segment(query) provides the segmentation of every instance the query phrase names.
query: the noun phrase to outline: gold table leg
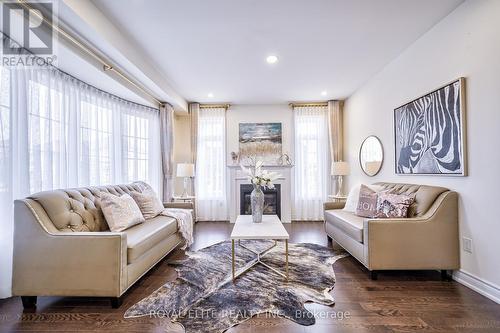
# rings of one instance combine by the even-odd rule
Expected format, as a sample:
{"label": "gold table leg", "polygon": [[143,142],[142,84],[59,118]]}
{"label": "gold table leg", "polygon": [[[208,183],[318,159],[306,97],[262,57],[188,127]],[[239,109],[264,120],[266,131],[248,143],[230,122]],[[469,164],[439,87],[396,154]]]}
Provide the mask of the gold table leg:
{"label": "gold table leg", "polygon": [[275,268],[270,266],[262,261],[261,260],[262,256],[263,256],[277,245],[277,241],[275,239],[273,245],[261,252],[257,252],[250,248],[242,244],[238,238],[238,245],[247,250],[253,253],[257,256],[252,262],[247,264],[243,269],[236,274],[235,265],[235,241],[236,240],[232,239],[232,282],[234,283],[236,278],[249,270],[256,265],[260,264],[273,271],[283,277],[288,281],[289,279],[289,260],[288,256],[289,252],[288,245],[288,241],[289,240],[285,239],[285,247],[286,269],[285,274],[284,274]]}
{"label": "gold table leg", "polygon": [[234,284],[235,278],[235,241],[233,238],[232,243],[232,280]]}
{"label": "gold table leg", "polygon": [[285,246],[286,262],[286,279],[288,282],[289,275],[288,258],[288,241],[289,240],[285,239]]}

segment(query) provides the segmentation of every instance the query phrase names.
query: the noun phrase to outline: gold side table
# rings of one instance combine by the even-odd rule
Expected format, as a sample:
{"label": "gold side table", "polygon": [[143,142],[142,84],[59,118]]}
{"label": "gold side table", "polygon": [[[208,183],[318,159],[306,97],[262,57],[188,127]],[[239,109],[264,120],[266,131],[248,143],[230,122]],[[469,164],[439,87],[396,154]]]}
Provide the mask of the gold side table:
{"label": "gold side table", "polygon": [[328,199],[334,202],[342,202],[347,200],[347,196],[341,195],[328,195]]}

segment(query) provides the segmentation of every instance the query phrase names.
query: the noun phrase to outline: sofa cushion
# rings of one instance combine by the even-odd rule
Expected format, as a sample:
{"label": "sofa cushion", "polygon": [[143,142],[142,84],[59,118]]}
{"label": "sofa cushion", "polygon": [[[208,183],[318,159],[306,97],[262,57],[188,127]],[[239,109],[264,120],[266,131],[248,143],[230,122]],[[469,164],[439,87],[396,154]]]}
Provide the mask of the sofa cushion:
{"label": "sofa cushion", "polygon": [[379,182],[375,185],[381,185],[384,190],[388,190],[389,193],[398,194],[403,194],[411,196],[415,195],[415,201],[410,207],[408,211],[408,217],[419,217],[426,213],[435,201],[439,195],[449,190],[446,188],[435,186],[409,184],[391,183]]}
{"label": "sofa cushion", "polygon": [[383,188],[382,186],[376,185],[375,184],[369,185],[358,184],[350,189],[344,208],[344,210],[350,212],[355,213],[357,209],[359,202],[359,198],[360,194],[361,186],[365,186],[374,191],[374,192],[378,192],[382,190]]}
{"label": "sofa cushion", "polygon": [[378,194],[379,193],[362,184],[359,192],[359,196],[358,205],[355,212],[356,216],[367,217],[371,218],[375,216],[377,212],[377,202]]}
{"label": "sofa cushion", "polygon": [[414,201],[416,197],[403,194],[384,193],[379,194],[377,201],[377,218],[406,218],[408,215],[408,210],[410,206]]}
{"label": "sofa cushion", "polygon": [[150,219],[155,217],[159,215],[165,208],[163,204],[159,199],[156,194],[152,189],[148,189],[141,193],[133,190],[130,194],[135,201],[139,207],[145,219]]}
{"label": "sofa cushion", "polygon": [[135,226],[124,231],[127,236],[127,263],[129,264],[134,262],[141,256],[160,242],[176,232],[178,231],[177,221],[173,218],[160,215],[148,220],[144,223]]}
{"label": "sofa cushion", "polygon": [[325,222],[333,225],[340,229],[358,242],[363,243],[363,223],[365,218],[357,216],[353,213],[342,210],[326,210],[325,213]]}
{"label": "sofa cushion", "polygon": [[110,230],[114,232],[121,232],[137,224],[143,223],[145,220],[138,205],[129,194],[123,194],[119,196],[103,192],[101,195],[101,208]]}

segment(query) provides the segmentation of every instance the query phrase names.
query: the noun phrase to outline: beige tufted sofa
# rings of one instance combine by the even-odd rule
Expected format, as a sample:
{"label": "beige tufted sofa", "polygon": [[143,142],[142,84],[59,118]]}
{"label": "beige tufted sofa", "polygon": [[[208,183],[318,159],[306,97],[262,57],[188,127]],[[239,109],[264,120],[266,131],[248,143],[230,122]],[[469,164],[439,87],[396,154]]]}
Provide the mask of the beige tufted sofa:
{"label": "beige tufted sofa", "polygon": [[[15,200],[14,254],[13,269],[13,295],[22,296],[24,306],[35,306],[37,296],[102,296],[111,297],[113,306],[118,307],[121,301],[120,296],[144,274],[178,245],[182,242],[176,220],[170,217],[159,216],[121,232],[110,232],[100,207],[99,193],[102,191],[118,195],[135,191],[141,192],[145,184],[140,182],[126,185],[107,186],[47,191],[34,194],[22,200]],[[190,208],[187,204],[181,208]]]}
{"label": "beige tufted sofa", "polygon": [[458,198],[458,194],[445,188],[433,186],[406,184],[387,183],[376,183],[392,193],[415,195],[415,202],[409,209],[409,217],[401,219],[380,219],[364,218],[343,210],[344,203],[334,202],[328,202],[324,204],[325,226],[326,232],[329,238],[349,252],[370,270],[372,278],[377,279],[377,270],[426,270],[435,269],[442,270],[443,277],[447,276],[446,270],[459,269]]}

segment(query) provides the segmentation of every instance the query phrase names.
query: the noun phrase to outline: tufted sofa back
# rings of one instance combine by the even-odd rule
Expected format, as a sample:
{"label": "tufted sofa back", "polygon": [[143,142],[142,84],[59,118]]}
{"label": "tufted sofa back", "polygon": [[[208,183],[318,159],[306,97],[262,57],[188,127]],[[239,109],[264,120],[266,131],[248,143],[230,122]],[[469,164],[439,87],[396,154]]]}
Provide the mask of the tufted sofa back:
{"label": "tufted sofa back", "polygon": [[100,205],[100,192],[106,192],[116,195],[129,194],[133,191],[141,192],[150,185],[143,182],[135,182],[127,185],[115,185],[55,190],[39,192],[31,195],[27,198],[38,202],[43,208],[52,222],[53,226],[45,226],[50,230],[58,229],[58,231],[65,232],[71,231],[76,232],[90,232],[105,231],[109,230],[108,226],[102,212]]}
{"label": "tufted sofa back", "polygon": [[408,217],[417,217],[421,216],[427,212],[439,195],[450,190],[442,187],[432,186],[411,184],[393,183],[379,182],[374,184],[383,186],[384,190],[387,190],[391,193],[398,194],[415,195],[415,201],[410,207],[408,213]]}

